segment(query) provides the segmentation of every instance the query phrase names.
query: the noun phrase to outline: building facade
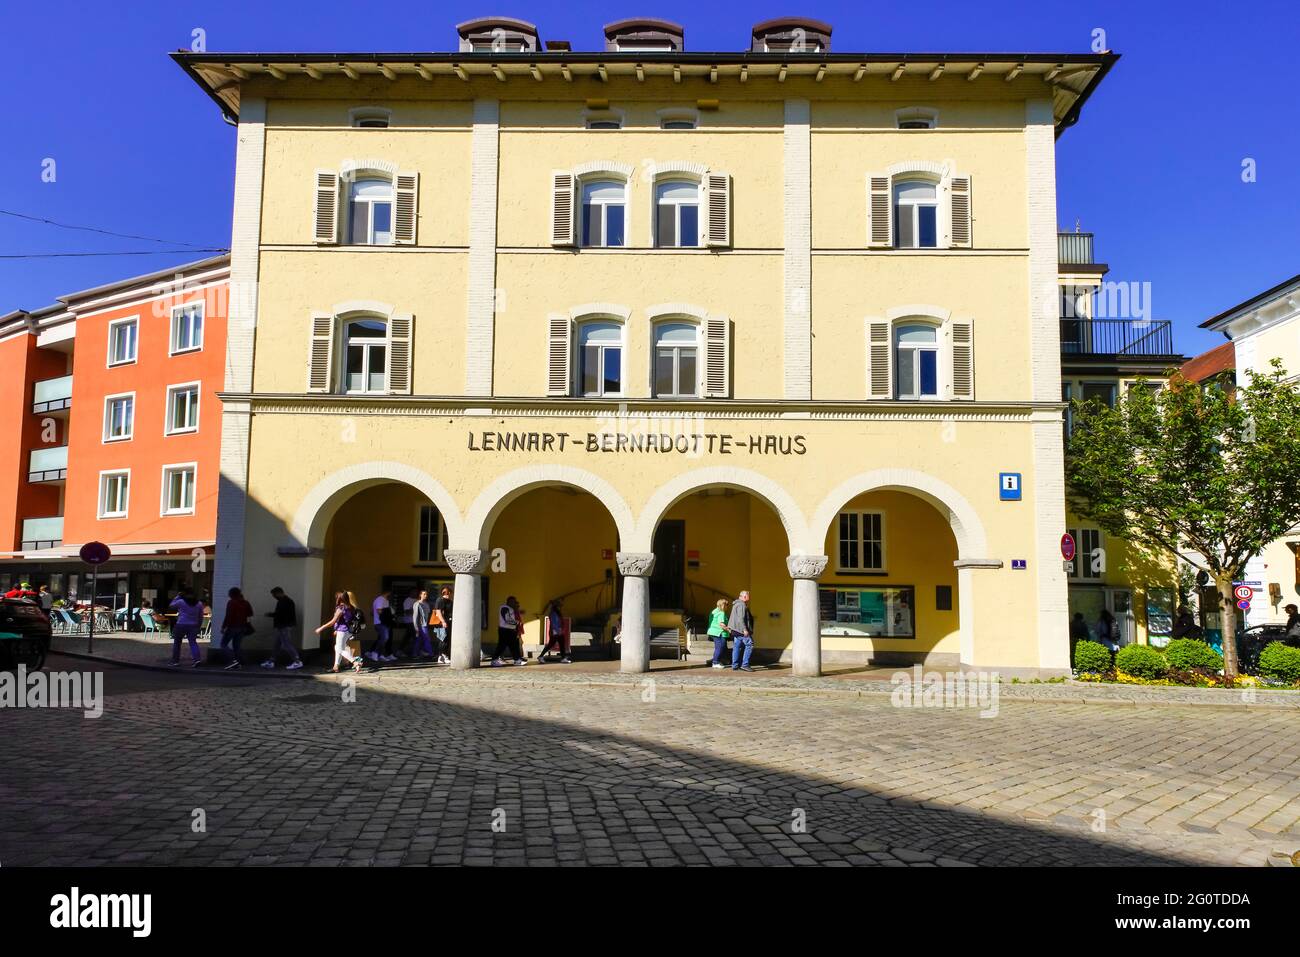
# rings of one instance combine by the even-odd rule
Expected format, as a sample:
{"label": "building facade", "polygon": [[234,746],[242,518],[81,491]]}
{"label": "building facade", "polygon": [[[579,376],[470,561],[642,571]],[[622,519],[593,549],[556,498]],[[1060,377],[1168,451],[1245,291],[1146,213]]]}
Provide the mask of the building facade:
{"label": "building facade", "polygon": [[39,311],[13,313],[0,320],[0,359],[7,373],[0,395],[6,420],[15,424],[19,442],[7,446],[0,461],[0,586],[7,588],[22,581],[48,585],[56,596],[83,603],[91,598],[88,568],[77,556],[82,545],[96,540],[109,545],[114,557],[96,571],[95,601],[112,608],[138,607],[141,599],[157,601],[183,587],[210,590],[222,411],[217,393],[223,383],[229,260],[222,256],[72,294]]}
{"label": "building facade", "polygon": [[531,643],[545,602],[562,595],[576,631],[618,636],[623,669],[645,671],[660,622],[701,618],[719,597],[751,590],[758,651],[816,675],[824,659],[918,661],[1046,674],[1067,670],[1067,582],[1058,547],[1065,525],[1054,143],[1115,59],[1112,54],[911,56],[832,52],[829,25],[791,20],[758,24],[744,53],[688,53],[680,26],[646,19],[606,25],[603,50],[582,53],[518,20],[461,23],[455,52],[414,54],[173,54],[238,128],[231,284],[255,292],[232,303],[224,390],[215,590],[281,584],[305,611],[304,645],[334,591],[454,583],[453,665],[476,667],[481,643],[495,641],[495,607],[512,594],[523,605]]}
{"label": "building facade", "polygon": [[[1280,361],[1289,381],[1300,386],[1300,278],[1299,274],[1206,320],[1200,327],[1220,332],[1230,341],[1207,355],[1200,364],[1200,377],[1231,370],[1237,382],[1246,382],[1250,373],[1271,374],[1273,360]],[[1245,577],[1255,590],[1255,597],[1243,617],[1245,627],[1287,621],[1285,605],[1300,604],[1300,522],[1284,535],[1270,544],[1248,564]]]}

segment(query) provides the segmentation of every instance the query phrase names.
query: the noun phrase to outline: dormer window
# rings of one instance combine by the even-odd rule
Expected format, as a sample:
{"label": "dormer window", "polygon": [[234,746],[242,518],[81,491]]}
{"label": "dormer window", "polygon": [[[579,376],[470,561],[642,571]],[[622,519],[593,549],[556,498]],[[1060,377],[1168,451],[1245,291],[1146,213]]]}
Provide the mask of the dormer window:
{"label": "dormer window", "polygon": [[760,22],[753,27],[751,37],[751,53],[823,53],[829,51],[832,28],[830,24],[810,19],[786,17]]}
{"label": "dormer window", "polygon": [[937,111],[929,108],[916,107],[895,111],[897,129],[902,130],[931,129],[937,128]]}
{"label": "dormer window", "polygon": [[584,120],[587,130],[621,130],[623,117],[620,111],[605,109],[589,109],[584,112]]}
{"label": "dormer window", "polygon": [[464,22],[457,25],[460,52],[483,53],[501,53],[534,52],[539,49],[537,27],[529,22],[506,17],[488,17]]}
{"label": "dormer window", "polygon": [[606,52],[634,52],[663,53],[682,52],[684,45],[684,29],[681,25],[665,20],[639,18],[619,21],[605,25]]}

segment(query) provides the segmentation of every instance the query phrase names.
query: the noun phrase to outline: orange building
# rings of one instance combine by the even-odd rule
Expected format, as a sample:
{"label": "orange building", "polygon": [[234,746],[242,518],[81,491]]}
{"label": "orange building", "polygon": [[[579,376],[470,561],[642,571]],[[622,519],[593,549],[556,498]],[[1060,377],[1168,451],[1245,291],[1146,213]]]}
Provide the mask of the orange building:
{"label": "orange building", "polygon": [[87,568],[77,556],[83,543],[100,540],[109,546],[114,557],[97,571],[95,591],[100,604],[137,608],[142,597],[158,603],[181,587],[210,588],[219,468],[221,409],[218,393],[224,384],[229,257],[218,257],[71,294],[48,308],[0,316],[0,411],[19,439],[0,448],[0,587],[6,589],[21,581],[49,585],[54,595],[85,601],[89,596]]}

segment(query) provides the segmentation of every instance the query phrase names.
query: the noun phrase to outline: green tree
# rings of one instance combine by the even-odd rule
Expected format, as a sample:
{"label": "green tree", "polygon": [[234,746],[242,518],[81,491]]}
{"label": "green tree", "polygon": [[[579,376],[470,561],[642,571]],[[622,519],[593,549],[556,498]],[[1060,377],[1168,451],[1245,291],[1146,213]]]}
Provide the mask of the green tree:
{"label": "green tree", "polygon": [[1095,400],[1073,404],[1074,430],[1067,451],[1068,496],[1074,510],[1093,519],[1108,532],[1145,547],[1163,549],[1208,574],[1223,602],[1224,674],[1235,678],[1238,668],[1235,640],[1236,612],[1233,582],[1241,579],[1248,561],[1300,520],[1300,392],[1276,359],[1269,373],[1250,373],[1249,382],[1233,385],[1230,373],[1202,386],[1174,376],[1166,389],[1150,389],[1141,380],[1113,409]]}

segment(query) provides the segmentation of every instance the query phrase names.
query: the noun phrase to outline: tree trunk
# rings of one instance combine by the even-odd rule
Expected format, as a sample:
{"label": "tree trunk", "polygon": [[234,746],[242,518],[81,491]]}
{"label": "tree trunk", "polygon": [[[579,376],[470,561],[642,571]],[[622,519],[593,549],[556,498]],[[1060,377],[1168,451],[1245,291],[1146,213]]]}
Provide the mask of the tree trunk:
{"label": "tree trunk", "polygon": [[1235,639],[1237,610],[1232,578],[1216,579],[1216,585],[1222,605],[1221,618],[1222,643],[1224,666],[1224,676],[1232,680],[1238,676],[1238,659]]}

